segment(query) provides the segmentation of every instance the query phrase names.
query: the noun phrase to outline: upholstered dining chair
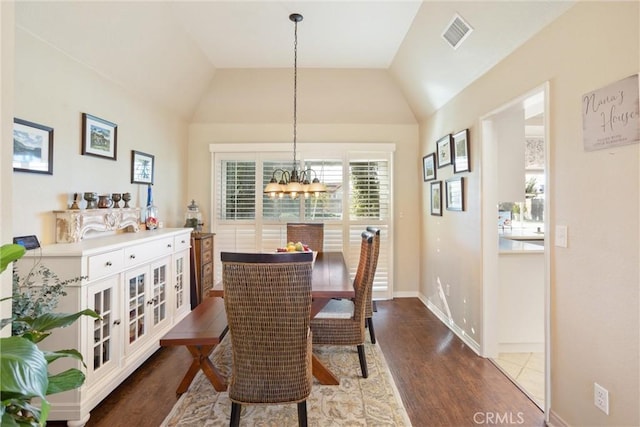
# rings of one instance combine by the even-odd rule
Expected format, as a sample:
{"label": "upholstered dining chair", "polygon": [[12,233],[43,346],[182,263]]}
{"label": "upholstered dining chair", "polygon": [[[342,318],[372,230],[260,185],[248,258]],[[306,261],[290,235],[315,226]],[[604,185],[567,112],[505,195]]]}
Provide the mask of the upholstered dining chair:
{"label": "upholstered dining chair", "polygon": [[306,400],[311,392],[312,382],[312,337],[309,324],[310,320],[312,279],[312,253],[286,253],[258,254],[222,252],[221,257],[225,307],[232,346],[232,371],[228,386],[228,391],[232,406],[230,426],[239,426],[241,404],[270,404],[297,403],[299,426],[307,426]]}
{"label": "upholstered dining chair", "polygon": [[360,256],[356,274],[353,284],[355,295],[354,301],[346,300],[350,307],[345,316],[336,316],[334,312],[322,310],[311,320],[311,329],[313,333],[313,344],[319,344],[357,346],[362,376],[367,379],[368,373],[364,348],[365,335],[364,324],[365,311],[369,289],[372,285],[373,276],[372,272],[373,262],[373,245],[374,235],[366,230],[361,236]]}
{"label": "upholstered dining chair", "polygon": [[323,252],[324,238],[324,223],[287,223],[287,242],[301,242],[309,246],[312,251]]}

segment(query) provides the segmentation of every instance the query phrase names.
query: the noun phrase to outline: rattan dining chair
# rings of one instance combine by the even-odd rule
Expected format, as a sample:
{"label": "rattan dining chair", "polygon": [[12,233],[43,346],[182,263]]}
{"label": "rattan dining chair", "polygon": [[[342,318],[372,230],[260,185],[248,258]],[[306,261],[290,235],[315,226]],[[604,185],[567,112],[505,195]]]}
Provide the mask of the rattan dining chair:
{"label": "rattan dining chair", "polygon": [[241,404],[270,404],[297,403],[299,426],[307,426],[306,400],[311,392],[312,382],[312,338],[310,327],[312,272],[312,253],[291,253],[254,254],[221,252],[225,307],[231,340],[232,354],[232,371],[228,387],[228,391],[232,406],[230,426],[239,426]]}
{"label": "rattan dining chair", "polygon": [[376,342],[375,333],[373,323],[373,313],[375,310],[375,303],[372,296],[373,292],[373,280],[375,277],[378,261],[380,246],[380,229],[373,227],[367,227],[366,230],[374,234],[373,246],[372,285],[369,289],[366,306],[365,307],[365,318],[371,341],[374,345]]}
{"label": "rattan dining chair", "polygon": [[[366,230],[362,235],[359,261],[356,276],[353,283],[355,293],[355,297],[351,306],[351,312],[345,317],[340,316],[336,317],[333,313],[327,313],[320,311],[311,322],[311,329],[313,333],[313,344],[342,345],[356,345],[358,352],[362,376],[367,379],[368,373],[364,348],[365,335],[364,324],[365,309],[367,302],[368,290],[372,285],[373,276],[372,272],[373,260],[373,245],[374,235]],[[352,301],[344,300],[350,303]]]}
{"label": "rattan dining chair", "polygon": [[324,244],[324,223],[287,223],[287,242],[295,242],[293,243],[301,242],[309,246],[312,251],[322,252]]}

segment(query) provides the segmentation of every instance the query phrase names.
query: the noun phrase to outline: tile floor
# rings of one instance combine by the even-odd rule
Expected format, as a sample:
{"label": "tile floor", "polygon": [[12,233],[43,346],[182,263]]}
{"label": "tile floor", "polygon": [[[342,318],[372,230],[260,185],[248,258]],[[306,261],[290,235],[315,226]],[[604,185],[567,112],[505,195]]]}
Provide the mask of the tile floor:
{"label": "tile floor", "polygon": [[494,359],[494,363],[514,381],[540,408],[544,410],[544,393],[545,387],[544,382],[545,378],[544,371],[544,353],[499,353],[498,358]]}

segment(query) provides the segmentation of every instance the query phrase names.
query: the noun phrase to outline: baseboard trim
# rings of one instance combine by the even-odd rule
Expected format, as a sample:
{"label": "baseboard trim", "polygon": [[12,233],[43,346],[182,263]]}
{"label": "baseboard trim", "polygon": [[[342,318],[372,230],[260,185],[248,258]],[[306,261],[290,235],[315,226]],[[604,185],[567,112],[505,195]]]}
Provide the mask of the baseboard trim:
{"label": "baseboard trim", "polygon": [[548,427],[569,427],[569,424],[563,420],[560,416],[556,414],[553,410],[549,409],[549,415],[548,419],[547,424]]}
{"label": "baseboard trim", "polygon": [[465,331],[458,326],[453,320],[448,318],[437,306],[432,303],[421,294],[418,297],[429,310],[445,325],[453,332],[470,348],[478,355],[481,355],[480,349],[480,345],[468,335],[467,335]]}

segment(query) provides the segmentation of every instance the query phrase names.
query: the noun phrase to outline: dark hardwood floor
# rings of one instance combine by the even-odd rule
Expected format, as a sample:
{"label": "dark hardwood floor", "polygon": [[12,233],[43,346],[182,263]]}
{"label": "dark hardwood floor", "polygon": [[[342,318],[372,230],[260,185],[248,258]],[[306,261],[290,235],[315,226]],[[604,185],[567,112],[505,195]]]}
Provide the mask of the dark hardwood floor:
{"label": "dark hardwood floor", "polygon": [[[413,426],[457,426],[499,425],[544,426],[544,414],[519,389],[488,360],[478,356],[447,328],[416,298],[400,298],[390,301],[379,301],[373,318],[377,340],[385,356]],[[175,390],[190,362],[190,356],[185,348],[162,348],[93,410],[87,426],[104,427],[135,426],[159,426],[176,401]],[[53,421],[48,426],[64,425]]]}

